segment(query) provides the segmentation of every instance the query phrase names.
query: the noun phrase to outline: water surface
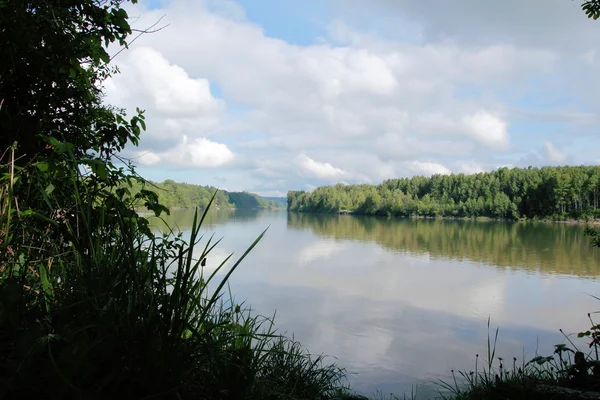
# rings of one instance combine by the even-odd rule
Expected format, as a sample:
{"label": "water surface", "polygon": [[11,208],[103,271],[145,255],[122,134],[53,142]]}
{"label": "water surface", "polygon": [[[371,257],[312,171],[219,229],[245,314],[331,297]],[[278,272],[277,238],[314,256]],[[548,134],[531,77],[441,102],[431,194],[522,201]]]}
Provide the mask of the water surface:
{"label": "water surface", "polygon": [[[436,380],[449,378],[451,369],[473,369],[476,354],[486,354],[488,316],[494,328],[500,326],[498,353],[506,359],[551,355],[554,344],[565,341],[558,329],[573,333],[588,327],[587,312],[600,310],[600,304],[589,295],[600,295],[600,266],[598,250],[591,247],[580,226],[562,224],[421,220],[347,216],[328,216],[270,211],[240,211],[220,210],[209,212],[203,231],[224,238],[206,267],[210,269],[232,251],[239,256],[266,227],[268,233],[233,275],[230,285],[238,301],[246,300],[258,314],[271,315],[277,309],[277,328],[291,334],[313,353],[324,353],[336,357],[339,364],[347,368],[351,386],[363,394],[373,394],[377,388],[383,392],[403,394],[418,385],[420,397],[426,398],[437,391]],[[189,230],[193,216],[190,211],[178,211],[166,220],[171,224]]]}

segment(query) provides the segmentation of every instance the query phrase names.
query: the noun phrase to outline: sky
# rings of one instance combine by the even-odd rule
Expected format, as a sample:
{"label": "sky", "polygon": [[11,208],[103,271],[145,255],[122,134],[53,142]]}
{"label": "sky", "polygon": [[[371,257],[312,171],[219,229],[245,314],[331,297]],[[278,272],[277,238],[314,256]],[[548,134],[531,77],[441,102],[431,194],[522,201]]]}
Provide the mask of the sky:
{"label": "sky", "polygon": [[339,183],[378,183],[390,178],[453,173],[475,173],[503,167],[600,164],[600,79],[596,78],[600,67],[600,21],[588,20],[580,7],[581,0],[452,0],[415,1],[411,0],[141,0],[137,5],[126,5],[134,29],[145,29],[159,20],[163,30],[141,36],[113,59],[120,72],[105,83],[106,102],[134,113],[137,106],[145,111],[147,126],[138,147],[129,147],[122,154],[136,162],[140,175],[158,182],[166,179],[211,186],[231,191],[248,191],[267,196],[285,196],[288,190],[311,190],[318,186]]}

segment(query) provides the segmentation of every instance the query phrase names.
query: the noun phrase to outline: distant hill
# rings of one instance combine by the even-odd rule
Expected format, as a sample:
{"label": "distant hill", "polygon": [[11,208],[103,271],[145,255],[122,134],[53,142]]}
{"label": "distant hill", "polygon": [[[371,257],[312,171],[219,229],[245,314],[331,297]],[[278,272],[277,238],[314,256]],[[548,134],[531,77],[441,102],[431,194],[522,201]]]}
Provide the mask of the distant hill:
{"label": "distant hill", "polygon": [[270,197],[264,196],[263,198],[267,200],[273,201],[277,203],[279,209],[287,209],[287,205],[288,205],[287,201],[287,197]]}
{"label": "distant hill", "polygon": [[[150,182],[146,189],[156,192],[159,198],[160,203],[169,208],[194,208],[198,207],[202,208],[206,207],[217,188],[210,186],[205,186],[183,183],[179,183],[172,180],[166,180],[160,183],[156,182]],[[222,190],[218,190],[213,205],[218,208],[233,209],[284,209],[288,206],[285,198],[267,199],[252,193],[246,192],[229,192]],[[135,183],[131,190],[133,195],[141,190],[141,185]]]}
{"label": "distant hill", "polygon": [[284,198],[272,198],[262,197],[252,193],[246,192],[228,192],[230,203],[236,207],[234,208],[245,209],[265,208],[278,209],[285,209],[287,206],[287,200]]}

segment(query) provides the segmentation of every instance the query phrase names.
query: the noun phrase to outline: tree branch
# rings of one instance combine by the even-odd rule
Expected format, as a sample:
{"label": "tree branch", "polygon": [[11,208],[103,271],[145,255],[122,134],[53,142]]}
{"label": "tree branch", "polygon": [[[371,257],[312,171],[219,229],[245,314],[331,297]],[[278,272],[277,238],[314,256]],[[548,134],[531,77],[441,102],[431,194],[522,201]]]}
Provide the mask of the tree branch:
{"label": "tree branch", "polygon": [[132,29],[132,32],[137,32],[138,34],[128,43],[113,55],[109,58],[113,59],[125,50],[129,48],[129,46],[135,42],[138,38],[145,34],[150,34],[158,32],[164,29],[171,24],[167,24],[155,29],[154,29],[162,20],[166,15],[163,15],[153,24],[146,28],[142,30],[136,29]]}

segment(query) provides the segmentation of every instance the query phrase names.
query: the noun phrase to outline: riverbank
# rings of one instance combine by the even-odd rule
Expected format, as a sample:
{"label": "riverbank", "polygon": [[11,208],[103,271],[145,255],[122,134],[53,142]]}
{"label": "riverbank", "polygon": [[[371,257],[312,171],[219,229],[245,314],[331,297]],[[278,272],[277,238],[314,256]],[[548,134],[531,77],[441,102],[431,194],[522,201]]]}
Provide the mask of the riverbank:
{"label": "riverbank", "polygon": [[344,210],[337,212],[328,212],[330,213],[303,211],[287,210],[290,212],[315,215],[343,215],[369,217],[384,218],[410,219],[415,220],[450,220],[467,221],[490,222],[511,222],[530,223],[534,222],[553,223],[560,223],[578,225],[600,225],[600,218],[574,218],[572,219],[564,217],[544,217],[522,218],[498,218],[482,216],[474,217],[469,217],[445,216],[439,215],[435,216],[423,215],[413,215],[407,216],[403,215],[383,214],[368,214]]}
{"label": "riverbank", "polygon": [[[212,210],[239,211],[285,211],[288,210],[284,208],[264,207],[242,208],[236,207],[211,207]],[[168,207],[169,211],[184,211],[193,212],[197,209],[193,207]],[[149,216],[154,214],[153,212],[149,212],[146,208],[136,208],[135,210],[139,215],[144,216]],[[200,207],[199,210],[203,210],[206,208]]]}

